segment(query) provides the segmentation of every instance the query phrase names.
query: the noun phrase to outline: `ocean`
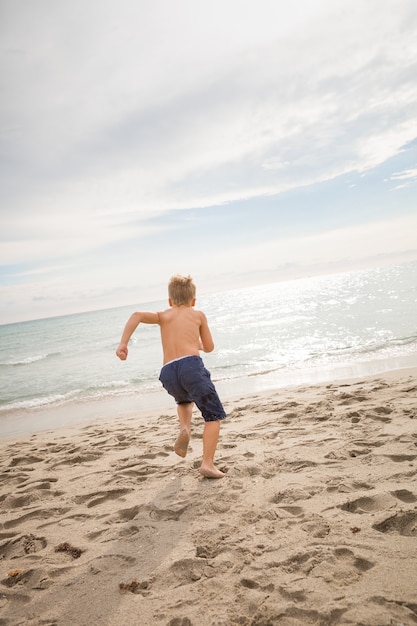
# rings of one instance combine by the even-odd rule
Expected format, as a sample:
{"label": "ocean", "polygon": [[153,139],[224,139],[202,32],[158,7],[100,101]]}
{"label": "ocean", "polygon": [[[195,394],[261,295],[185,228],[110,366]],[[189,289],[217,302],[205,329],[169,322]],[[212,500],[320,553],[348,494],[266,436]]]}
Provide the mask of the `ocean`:
{"label": "ocean", "polygon": [[[417,262],[295,280],[197,296],[197,306],[206,312],[216,346],[214,353],[201,355],[222,398],[290,385],[308,384],[378,373],[390,370],[417,366]],[[158,327],[141,325],[132,338],[127,361],[121,362],[114,354],[128,316],[135,310],[160,310],[167,307],[167,296],[159,301],[139,303],[123,307],[0,326],[0,436],[57,427],[69,423],[147,409],[172,407],[172,401],[162,389],[158,379],[162,358]]]}

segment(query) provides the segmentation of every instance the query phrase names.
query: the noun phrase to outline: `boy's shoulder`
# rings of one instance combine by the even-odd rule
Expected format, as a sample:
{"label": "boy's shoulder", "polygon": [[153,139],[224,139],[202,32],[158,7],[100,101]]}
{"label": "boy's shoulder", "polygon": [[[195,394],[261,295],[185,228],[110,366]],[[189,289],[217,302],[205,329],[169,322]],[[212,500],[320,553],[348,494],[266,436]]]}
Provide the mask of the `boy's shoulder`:
{"label": "boy's shoulder", "polygon": [[[175,307],[169,307],[163,311],[159,311],[157,314],[160,319],[167,319],[179,315],[180,317],[183,313],[184,309]],[[191,307],[186,309],[189,316],[196,318],[205,319],[206,317],[203,311],[193,308],[195,307]]]}

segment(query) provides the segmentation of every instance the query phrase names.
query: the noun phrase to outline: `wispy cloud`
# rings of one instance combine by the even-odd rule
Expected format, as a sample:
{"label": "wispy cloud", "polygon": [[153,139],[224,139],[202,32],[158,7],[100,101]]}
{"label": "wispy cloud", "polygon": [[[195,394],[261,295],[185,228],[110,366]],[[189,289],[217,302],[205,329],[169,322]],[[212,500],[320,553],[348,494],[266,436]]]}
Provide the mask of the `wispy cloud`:
{"label": "wispy cloud", "polygon": [[[297,0],[289,4],[274,0],[245,3],[235,0],[198,3],[187,0],[121,0],[117,5],[96,0],[48,1],[24,4],[4,1],[0,26],[3,49],[0,59],[5,95],[0,101],[0,213],[2,217],[0,262],[6,266],[35,262],[37,274],[43,267],[69,267],[75,257],[87,266],[91,284],[121,280],[102,270],[111,262],[129,285],[135,282],[128,263],[143,264],[145,255],[165,274],[173,256],[181,267],[187,264],[188,243],[181,238],[182,222],[192,218],[196,229],[185,229],[190,237],[201,236],[200,225],[204,223],[211,237],[221,227],[219,208],[228,207],[228,216],[249,200],[255,213],[263,198],[282,198],[299,192],[300,203],[308,189],[327,184],[336,202],[345,192],[333,192],[333,182],[341,179],[342,189],[356,189],[355,204],[346,214],[347,226],[354,226],[359,217],[358,198],[367,207],[372,173],[381,167],[381,180],[392,180],[401,194],[415,181],[415,162],[400,161],[416,137],[417,99],[417,8],[413,0],[399,0],[395,6],[375,0],[344,2]],[[322,207],[329,199],[306,204],[304,221],[324,225]],[[235,219],[229,234],[229,263],[232,268],[234,233],[249,241],[243,220]],[[392,207],[392,216],[409,212],[408,201]],[[283,219],[298,228],[289,210]],[[66,280],[77,283],[76,266]],[[383,169],[395,160],[395,171]],[[18,288],[12,297],[18,308]],[[209,243],[217,255],[216,239]],[[36,289],[50,289],[41,282]]]}
{"label": "wispy cloud", "polygon": [[411,169],[407,169],[401,172],[396,172],[391,175],[391,180],[396,181],[407,181],[401,184],[396,185],[394,189],[401,189],[417,183],[417,168],[413,168]]}

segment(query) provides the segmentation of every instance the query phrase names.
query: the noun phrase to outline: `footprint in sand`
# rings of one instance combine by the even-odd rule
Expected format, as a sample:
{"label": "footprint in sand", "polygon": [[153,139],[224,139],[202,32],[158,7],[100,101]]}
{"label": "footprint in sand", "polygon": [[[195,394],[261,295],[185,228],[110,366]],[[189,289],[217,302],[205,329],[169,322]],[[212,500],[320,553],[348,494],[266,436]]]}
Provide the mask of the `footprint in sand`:
{"label": "footprint in sand", "polygon": [[79,465],[83,463],[86,463],[97,460],[103,456],[103,452],[75,452],[74,454],[63,459],[50,465],[51,468],[54,469],[62,466],[66,466]]}
{"label": "footprint in sand", "polygon": [[413,454],[384,454],[386,455],[381,455],[389,459],[396,463],[408,462],[413,461],[417,458],[417,455]]}
{"label": "footprint in sand", "polygon": [[227,549],[219,543],[215,541],[207,541],[203,543],[196,546],[196,557],[206,559],[213,559],[217,557],[222,551]]}
{"label": "footprint in sand", "polygon": [[19,509],[25,506],[29,505],[34,502],[38,502],[40,497],[35,493],[28,494],[24,494],[20,495],[10,494],[5,497],[1,503],[1,508],[6,510],[15,509]]}
{"label": "footprint in sand", "polygon": [[275,589],[274,584],[270,582],[266,583],[259,582],[253,579],[249,578],[242,578],[240,581],[240,585],[247,589],[255,589],[261,592],[267,593],[271,593]]}
{"label": "footprint in sand", "polygon": [[[339,509],[354,514],[366,514],[386,510],[395,506],[400,502],[409,504],[417,501],[417,497],[410,491],[406,489],[400,489],[384,494],[378,494],[374,496],[363,496],[338,506]],[[373,525],[372,528],[380,532],[392,534],[400,534],[410,536],[417,536],[417,511],[401,511],[386,519]]]}
{"label": "footprint in sand", "polygon": [[27,535],[23,535],[17,538],[7,541],[2,545],[0,547],[0,559],[8,558],[10,559],[19,558],[42,551],[47,545],[46,537],[38,537],[32,534]]}
{"label": "footprint in sand", "polygon": [[153,460],[159,457],[165,458],[166,457],[170,456],[169,452],[161,450],[157,450],[156,452],[150,452],[141,456],[141,458],[145,460],[149,460],[149,459]]}
{"label": "footprint in sand", "polygon": [[183,495],[178,490],[178,485],[173,483],[164,490],[155,496],[154,500],[147,507],[151,519],[160,520],[171,520],[178,521],[187,511],[192,503],[192,497],[184,499]]}
{"label": "footprint in sand", "polygon": [[407,511],[399,512],[389,517],[384,520],[373,525],[372,528],[382,533],[399,535],[411,537],[417,537],[417,511],[413,510],[414,511]]}
{"label": "footprint in sand", "polygon": [[[295,626],[312,626],[320,624],[333,624],[342,623],[339,621],[346,609],[335,608],[329,613],[320,611],[313,609],[305,609],[292,605],[284,609],[280,610],[279,617],[279,622],[284,625]],[[276,602],[266,603],[258,608],[251,623],[255,625],[266,625],[278,623],[276,620],[277,613]],[[242,616],[242,624],[245,618]]]}
{"label": "footprint in sand", "polygon": [[44,519],[50,519],[54,516],[60,516],[66,513],[70,510],[70,507],[63,507],[61,508],[52,508],[34,511],[21,516],[14,519],[8,520],[3,523],[3,529],[12,528],[20,525],[25,523],[30,520],[35,519],[41,520]]}
{"label": "footprint in sand", "polygon": [[314,538],[323,538],[329,535],[330,531],[330,526],[327,521],[318,515],[312,514],[309,520],[301,525],[302,530],[307,533]]}
{"label": "footprint in sand", "polygon": [[362,496],[356,499],[340,505],[337,508],[350,513],[364,514],[387,509],[396,501],[388,494],[382,494],[384,495],[366,496]]}
{"label": "footprint in sand", "polygon": [[[142,482],[157,475],[162,476],[171,472],[171,468],[167,467],[150,464],[149,462],[144,462],[143,457],[139,459],[123,459],[113,465],[118,480],[129,478],[133,479],[134,482]],[[114,483],[114,477],[112,477],[109,483]],[[164,453],[163,456],[167,456]]]}
{"label": "footprint in sand", "polygon": [[140,509],[141,508],[137,505],[134,506],[130,508],[118,511],[117,516],[119,520],[120,521],[124,522],[128,521],[132,521],[138,514]]}
{"label": "footprint in sand", "polygon": [[344,393],[339,394],[338,399],[342,401],[338,404],[342,406],[347,406],[357,402],[363,402],[369,399],[367,396],[355,394],[351,394],[346,392],[342,392]]}
{"label": "footprint in sand", "polygon": [[85,504],[89,508],[96,506],[108,501],[121,498],[128,493],[129,493],[133,490],[129,488],[125,488],[123,489],[111,489],[104,491],[100,491],[92,493],[74,497],[74,502],[77,504]]}
{"label": "footprint in sand", "polygon": [[301,500],[307,500],[311,498],[316,492],[315,490],[308,490],[301,488],[290,488],[283,491],[279,491],[272,496],[269,501],[274,504],[288,503],[292,503]]}
{"label": "footprint in sand", "polygon": [[118,554],[107,554],[96,557],[90,564],[90,571],[95,574],[105,571],[106,573],[113,572],[118,574],[128,567],[131,566],[137,562],[136,558],[128,555]]}
{"label": "footprint in sand", "polygon": [[206,558],[199,558],[186,558],[178,560],[171,565],[169,572],[170,578],[172,575],[172,584],[176,587],[195,583],[201,579],[205,579],[214,578],[218,572],[217,572],[215,567],[208,565]]}
{"label": "footprint in sand", "polygon": [[167,508],[162,508],[156,505],[151,505],[149,514],[151,519],[158,520],[158,521],[165,520],[165,521],[169,520],[178,521],[181,517],[187,510],[189,508],[189,504],[185,504],[185,506],[183,502],[175,504],[173,503]]}
{"label": "footprint in sand", "polygon": [[326,487],[326,491],[331,493],[335,492],[344,493],[349,493],[358,491],[363,490],[369,490],[374,488],[374,486],[368,483],[364,482],[359,482],[355,481],[351,483],[342,482],[338,479],[331,483]]}
{"label": "footprint in sand", "polygon": [[393,409],[389,407],[385,406],[380,406],[378,407],[374,407],[369,411],[367,413],[366,417],[367,417],[375,421],[379,421],[385,423],[390,423],[392,420],[392,418],[387,416],[392,413]]}
{"label": "footprint in sand", "polygon": [[192,623],[190,619],[186,617],[177,617],[173,618],[169,621],[168,626],[192,626]]}
{"label": "footprint in sand", "polygon": [[23,494],[25,491],[42,490],[48,490],[51,488],[51,484],[58,482],[58,478],[54,477],[49,477],[45,476],[45,477],[39,479],[29,480],[24,485],[20,485],[21,491]]}
{"label": "footprint in sand", "polygon": [[[44,590],[51,586],[54,582],[45,570],[41,568],[18,571],[17,573],[11,572],[15,575],[10,575],[0,581],[2,585],[10,588],[15,586],[24,584],[26,589]],[[4,623],[1,620],[0,623]]]}
{"label": "footprint in sand", "polygon": [[323,560],[320,564],[312,569],[311,575],[321,577],[328,583],[338,587],[352,584],[358,581],[364,573],[373,568],[375,564],[367,559],[356,555],[352,550],[343,547],[335,549],[331,555]]}
{"label": "footprint in sand", "polygon": [[403,502],[408,503],[413,503],[417,501],[417,497],[413,493],[406,489],[400,489],[391,492],[392,495]]}
{"label": "footprint in sand", "polygon": [[238,462],[235,467],[241,477],[245,476],[249,477],[253,477],[258,476],[260,475],[262,471],[262,467],[258,465],[248,463],[244,465],[240,465]]}
{"label": "footprint in sand", "polygon": [[319,546],[309,551],[296,553],[291,557],[280,563],[280,567],[285,571],[292,574],[297,573],[316,577],[324,580],[328,583],[338,586],[347,585],[357,582],[365,572],[374,567],[375,564],[362,556],[357,556],[351,549],[345,548],[340,548],[332,549],[326,546]]}
{"label": "footprint in sand", "polygon": [[312,550],[304,552],[298,552],[281,562],[273,565],[280,567],[285,572],[292,574],[296,573],[298,574],[309,575],[313,568],[319,564],[325,557],[320,548],[316,548]]}
{"label": "footprint in sand", "polygon": [[310,470],[311,469],[318,466],[318,463],[311,461],[307,459],[303,460],[299,460],[291,461],[283,461],[278,463],[278,467],[280,471],[297,472],[301,472],[306,469]]}
{"label": "footprint in sand", "polygon": [[290,514],[290,516],[295,517],[299,517],[304,515],[304,510],[302,507],[296,506],[286,505],[282,505],[278,507],[279,510],[284,511]]}
{"label": "footprint in sand", "polygon": [[27,466],[31,464],[36,463],[42,462],[45,460],[43,457],[39,457],[32,455],[27,455],[29,456],[17,457],[13,457],[10,462],[9,465],[10,467],[23,466]]}

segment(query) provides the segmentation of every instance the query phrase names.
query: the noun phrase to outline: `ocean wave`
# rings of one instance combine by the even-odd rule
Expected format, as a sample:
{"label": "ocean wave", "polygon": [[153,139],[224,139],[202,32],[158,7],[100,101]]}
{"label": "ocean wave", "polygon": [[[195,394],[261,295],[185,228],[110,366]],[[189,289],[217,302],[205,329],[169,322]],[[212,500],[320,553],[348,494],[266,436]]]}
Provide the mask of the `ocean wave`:
{"label": "ocean wave", "polygon": [[413,335],[408,337],[387,339],[380,342],[376,341],[368,343],[348,345],[332,348],[326,350],[311,352],[306,358],[299,360],[295,360],[292,364],[289,360],[287,364],[289,366],[294,364],[298,365],[319,364],[321,365],[337,363],[341,360],[355,362],[372,360],[376,358],[382,358],[404,356],[416,351],[417,337]]}
{"label": "ocean wave", "polygon": [[417,335],[412,335],[410,336],[392,339],[389,343],[395,345],[404,346],[412,343],[417,342]]}
{"label": "ocean wave", "polygon": [[33,355],[35,356],[30,356],[23,358],[15,360],[11,360],[5,361],[0,363],[0,367],[17,367],[29,365],[52,357],[59,356],[61,352],[52,352],[52,353]]}
{"label": "ocean wave", "polygon": [[407,347],[406,353],[413,344],[417,342],[417,336],[409,336],[411,337],[395,338],[389,339],[385,341],[371,345],[367,345],[356,349],[357,352],[362,355],[367,355],[365,354],[373,355],[376,353],[381,353],[392,352],[394,355],[400,352],[404,352],[404,348]]}
{"label": "ocean wave", "polygon": [[92,390],[105,389],[111,389],[123,387],[127,387],[130,385],[130,381],[126,380],[111,380],[113,381],[109,381],[95,385],[89,388]]}
{"label": "ocean wave", "polygon": [[221,382],[229,380],[233,380],[242,378],[262,376],[268,374],[274,373],[286,368],[286,364],[272,364],[267,368],[256,366],[256,364],[244,364],[240,364],[237,366],[233,365],[227,366],[223,366],[216,368],[210,368],[213,382]]}
{"label": "ocean wave", "polygon": [[0,412],[41,408],[46,406],[55,405],[60,405],[72,400],[77,396],[77,392],[71,392],[67,394],[55,394],[48,396],[37,397],[28,399],[5,403],[0,406]]}
{"label": "ocean wave", "polygon": [[12,401],[0,402],[0,414],[12,411],[27,410],[32,410],[69,404],[75,401],[82,403],[97,400],[103,400],[110,398],[126,396],[153,391],[160,386],[159,380],[152,383],[144,382],[140,385],[132,385],[127,381],[117,381],[115,380],[84,389],[78,389],[72,390],[66,393],[58,393],[45,396],[35,397]]}

